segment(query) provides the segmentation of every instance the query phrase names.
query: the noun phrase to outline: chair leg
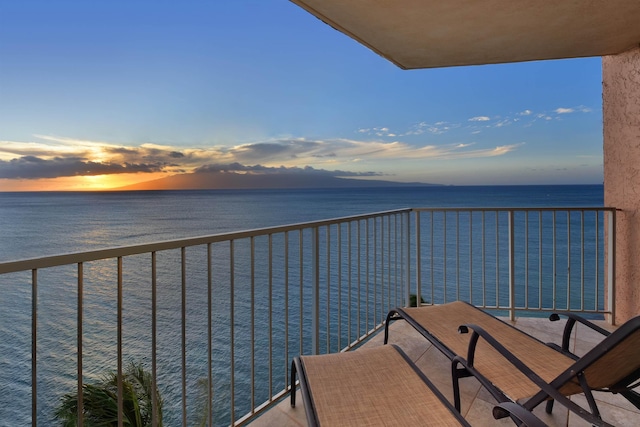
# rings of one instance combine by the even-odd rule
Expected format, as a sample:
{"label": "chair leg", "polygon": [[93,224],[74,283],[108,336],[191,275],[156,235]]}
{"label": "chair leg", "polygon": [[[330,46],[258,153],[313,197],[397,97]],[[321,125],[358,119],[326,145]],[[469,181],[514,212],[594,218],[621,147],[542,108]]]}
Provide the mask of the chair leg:
{"label": "chair leg", "polygon": [[577,375],[577,377],[582,388],[586,399],[591,410],[593,415],[600,419],[602,419],[594,397],[592,392],[588,385],[585,377],[582,372]]}
{"label": "chair leg", "polygon": [[386,345],[388,342],[389,332],[389,328],[391,321],[396,320],[397,320],[397,312],[394,310],[390,310],[387,315],[386,317],[384,335],[384,344]]}
{"label": "chair leg", "polygon": [[460,392],[459,377],[459,371],[457,367],[458,361],[454,359],[451,366],[452,370],[453,395],[455,409],[459,412],[461,412]]}
{"label": "chair leg", "polygon": [[640,409],[640,394],[632,390],[626,390],[628,391],[623,391],[619,393],[623,396],[637,408]]}
{"label": "chair leg", "polygon": [[553,409],[554,404],[554,400],[553,399],[549,399],[546,403],[546,406],[545,410],[547,414],[551,414]]}
{"label": "chair leg", "polygon": [[292,408],[295,408],[296,402],[296,386],[295,388],[296,380],[296,371],[297,373],[295,361],[294,359],[291,364],[291,373],[290,378],[291,382],[290,387],[290,404]]}

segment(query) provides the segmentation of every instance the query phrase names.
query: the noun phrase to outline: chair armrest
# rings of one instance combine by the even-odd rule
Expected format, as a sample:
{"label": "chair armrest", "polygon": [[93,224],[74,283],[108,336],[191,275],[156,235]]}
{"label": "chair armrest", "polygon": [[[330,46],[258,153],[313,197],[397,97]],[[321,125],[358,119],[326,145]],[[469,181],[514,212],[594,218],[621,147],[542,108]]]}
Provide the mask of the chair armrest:
{"label": "chair armrest", "polygon": [[562,340],[561,350],[573,356],[569,349],[569,343],[574,326],[578,322],[605,336],[610,335],[610,332],[599,326],[580,316],[573,313],[552,313],[549,317],[549,321],[559,321],[561,315],[567,317],[567,322],[564,329]]}
{"label": "chair armrest", "polygon": [[555,400],[584,419],[597,426],[612,427],[612,425],[605,422],[603,420],[588,412],[562,394],[554,387],[545,381],[523,362],[480,326],[473,324],[466,324],[459,327],[459,333],[468,333],[470,328],[473,332],[469,344],[467,361],[458,355],[452,362],[452,364],[459,363],[473,375],[477,377],[483,375],[474,368],[475,350],[480,337],[497,351],[510,363],[523,373],[526,377],[540,388],[546,395]]}
{"label": "chair armrest", "polygon": [[510,415],[515,417],[523,423],[522,425],[529,427],[544,427],[548,426],[531,412],[515,402],[500,402],[493,409],[493,415],[495,419],[499,419],[504,418]]}

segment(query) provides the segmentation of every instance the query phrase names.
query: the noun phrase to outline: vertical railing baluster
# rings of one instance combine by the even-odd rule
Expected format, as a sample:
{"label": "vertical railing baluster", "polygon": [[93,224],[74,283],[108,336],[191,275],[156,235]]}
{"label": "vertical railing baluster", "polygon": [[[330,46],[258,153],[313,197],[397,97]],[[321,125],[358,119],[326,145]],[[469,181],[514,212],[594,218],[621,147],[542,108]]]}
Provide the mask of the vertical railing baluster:
{"label": "vertical railing baluster", "polygon": [[[581,220],[580,224],[581,228],[580,247],[581,267],[581,271],[580,278],[581,276],[580,291],[580,304],[581,310],[585,310],[585,302],[584,304],[585,296],[585,280],[584,282],[585,274],[585,249],[584,251],[585,243],[585,214],[584,210],[581,210]],[[596,250],[597,252],[597,245]]]}
{"label": "vertical railing baluster", "polygon": [[615,245],[616,227],[616,210],[611,210],[607,216],[608,218],[608,234],[607,245],[608,251],[607,262],[608,270],[607,268],[608,286],[608,308],[611,313],[611,322],[613,325],[617,324],[615,300],[615,275],[616,249]]}
{"label": "vertical railing baluster", "polygon": [[[206,403],[208,426],[213,427],[213,318],[212,314],[213,308],[213,280],[212,251],[212,244],[208,242],[207,247],[207,330],[207,372],[208,376],[207,391],[207,405]],[[155,387],[154,389],[154,399],[155,397]]]}
{"label": "vertical railing baluster", "polygon": [[373,288],[373,328],[377,323],[377,307],[378,303],[377,299],[378,293],[378,240],[378,219],[379,218],[375,217],[372,219],[373,223]]}
{"label": "vertical railing baluster", "polygon": [[[421,211],[415,211],[416,245],[416,306],[419,306],[421,299],[422,271],[421,267],[422,263],[421,246]],[[406,306],[410,307],[410,281],[406,288]],[[431,260],[433,260],[433,252],[431,252]],[[433,242],[433,237],[431,237],[431,242]],[[431,271],[433,271],[432,267]]]}
{"label": "vertical railing baluster", "polygon": [[187,311],[186,302],[186,248],[182,246],[181,251],[181,334],[182,356],[181,358],[182,364],[181,368],[182,372],[182,380],[181,384],[182,390],[182,419],[183,427],[187,427],[187,407],[186,384],[186,315]]}
{"label": "vertical railing baluster", "polygon": [[529,300],[528,296],[529,292],[529,209],[525,213],[525,227],[524,250],[525,263],[524,272],[525,278],[524,289],[525,287],[524,296],[524,301],[525,309],[529,309]]}
{"label": "vertical railing baluster", "polygon": [[482,244],[482,302],[482,306],[486,308],[486,285],[487,287],[486,280],[486,220],[485,222],[486,216],[485,212],[483,209],[481,218],[482,226],[481,242]]}
{"label": "vertical railing baluster", "polygon": [[331,232],[330,225],[326,225],[326,248],[325,252],[326,254],[326,281],[325,279],[326,287],[326,331],[326,352],[329,353],[331,352],[331,347],[330,343],[331,339],[330,328],[330,314],[331,300],[330,296],[331,292],[331,284],[330,273],[331,259],[330,244]]}
{"label": "vertical railing baluster", "polygon": [[343,224],[341,223],[337,225],[337,242],[338,252],[337,256],[338,266],[337,264],[338,272],[338,295],[337,299],[338,303],[337,312],[338,313],[337,317],[338,321],[337,326],[337,347],[339,352],[342,348],[342,290],[342,236]]}
{"label": "vertical railing baluster", "polygon": [[495,306],[500,308],[500,287],[499,289],[500,281],[500,259],[499,252],[500,248],[499,237],[499,211],[494,211],[495,215],[495,240],[496,244],[495,249],[495,287],[496,285],[495,292]]}
{"label": "vertical railing baluster", "polygon": [[347,313],[348,321],[347,342],[348,346],[352,341],[352,283],[353,265],[352,254],[353,250],[352,239],[352,221],[349,220],[347,230],[348,228],[348,241],[347,245],[348,249],[348,293],[347,300],[348,304]]}
{"label": "vertical railing baluster", "polygon": [[229,320],[230,324],[230,406],[230,425],[234,425],[235,417],[235,257],[234,240],[229,240],[229,260],[230,266],[229,289],[230,293],[229,297],[230,303],[230,316]]}
{"label": "vertical railing baluster", "polygon": [[303,345],[304,341],[303,315],[304,311],[304,269],[303,234],[303,230],[301,229],[298,234],[299,238],[298,240],[299,246],[299,354],[304,354],[304,349]]}
{"label": "vertical railing baluster", "polygon": [[[430,303],[435,305],[435,272],[434,268],[435,264],[434,257],[435,241],[434,229],[435,231],[435,211],[431,211],[429,216],[430,222],[430,279]],[[421,295],[418,295],[417,302],[421,301]]]}
{"label": "vertical railing baluster", "polygon": [[285,230],[284,235],[284,375],[284,379],[285,389],[289,384],[289,368],[288,370],[289,362],[289,312],[289,232]]}
{"label": "vertical railing baluster", "polygon": [[[391,217],[388,217],[387,219],[388,237],[387,242],[387,305],[383,307],[383,320],[386,313],[390,309],[392,304],[391,301],[391,256],[392,258],[391,251]],[[395,221],[396,216],[393,216]]]}
{"label": "vertical railing baluster", "polygon": [[473,211],[470,210],[469,213],[469,303],[473,305]]}
{"label": "vertical railing baluster", "polygon": [[595,210],[595,261],[595,293],[594,291],[595,296],[594,307],[596,311],[599,310],[600,304],[599,292],[600,288],[599,271],[599,261],[600,241],[599,236],[600,212]]}
{"label": "vertical railing baluster", "polygon": [[152,399],[152,426],[157,427],[159,424],[159,405],[158,396],[155,390],[158,390],[157,379],[157,266],[156,253],[154,250],[151,254],[151,280],[152,302],[152,316],[151,320],[152,326],[151,336],[152,380],[152,388],[153,392]]}
{"label": "vertical railing baluster", "polygon": [[31,296],[32,300],[31,321],[31,394],[32,392],[31,401],[31,411],[32,425],[33,427],[37,426],[37,322],[38,292],[38,282],[37,278],[38,274],[38,269],[32,269],[32,283]]}
{"label": "vertical railing baluster", "polygon": [[557,309],[556,292],[557,287],[556,276],[557,261],[556,252],[556,212],[554,209],[552,219],[552,254],[553,258],[552,271],[552,297],[553,295],[552,309],[555,310]]}
{"label": "vertical railing baluster", "polygon": [[393,296],[392,302],[390,308],[395,308],[398,304],[398,288],[401,283],[400,264],[402,260],[402,231],[401,225],[402,215],[397,213],[394,217],[394,257],[393,288],[392,292]]}
{"label": "vertical railing baluster", "polygon": [[447,210],[442,210],[443,216],[443,303],[448,303],[447,278],[447,266],[448,268],[447,261],[448,258],[447,253],[448,253],[447,248],[447,216]]}
{"label": "vertical railing baluster", "polygon": [[515,231],[514,216],[515,214],[513,210],[508,210],[508,222],[509,230],[508,234],[509,244],[508,252],[509,260],[509,294],[510,316],[510,321],[515,321],[515,246],[515,236],[514,238]]}
{"label": "vertical railing baluster", "polygon": [[456,250],[456,301],[460,300],[460,240],[459,235],[460,231],[459,216],[459,212],[460,211],[456,210],[456,238],[455,242]]}
{"label": "vertical railing baluster", "polygon": [[118,324],[117,331],[117,407],[118,411],[117,418],[118,427],[123,427],[124,398],[123,379],[123,261],[122,257],[117,257],[117,320]]}
{"label": "vertical railing baluster", "polygon": [[361,235],[361,227],[362,221],[358,219],[357,224],[357,287],[357,338],[361,337],[361,302],[362,298],[361,287],[361,248],[362,244]]}
{"label": "vertical railing baluster", "polygon": [[268,272],[268,311],[269,315],[268,320],[268,330],[269,340],[268,344],[269,354],[268,360],[269,372],[268,379],[269,377],[269,383],[268,388],[270,401],[273,394],[273,236],[270,232],[268,236],[268,265],[269,263]]}
{"label": "vertical railing baluster", "polygon": [[83,377],[83,263],[79,262],[77,265],[78,272],[77,273],[77,409],[78,419],[77,421],[78,427],[82,427],[84,424]]}
{"label": "vertical railing baluster", "polygon": [[255,408],[255,379],[256,375],[255,362],[255,344],[256,340],[255,333],[255,269],[256,271],[255,262],[255,237],[251,236],[249,240],[250,244],[250,355],[250,380],[251,388],[250,403],[252,410]]}
{"label": "vertical railing baluster", "polygon": [[[600,265],[599,261],[600,257],[600,212],[596,211],[595,210],[596,232],[595,243],[596,251],[594,264],[596,265],[596,270],[595,274],[596,278],[595,283],[595,296],[594,307],[596,311],[600,309]],[[602,212],[602,224],[603,230],[606,230],[606,226],[604,222],[606,216],[606,212]],[[604,282],[603,284],[603,293],[604,291]],[[604,294],[603,296],[603,305],[604,303]],[[602,254],[604,257],[604,249]]]}
{"label": "vertical railing baluster", "polygon": [[566,301],[567,299],[566,309],[569,310],[571,309],[571,211],[567,211],[567,269],[566,267],[567,274]]}
{"label": "vertical railing baluster", "polygon": [[398,305],[398,285],[403,282],[400,281],[398,272],[399,270],[399,246],[401,250],[402,236],[401,230],[399,227],[399,219],[402,219],[401,215],[396,214],[394,217],[394,269],[393,278],[394,276],[393,284],[394,282],[393,291],[393,302],[390,303],[390,309]]}
{"label": "vertical railing baluster", "polygon": [[312,354],[315,355],[320,354],[320,335],[319,331],[320,327],[320,277],[319,254],[319,229],[317,226],[312,229],[313,234],[312,241],[312,272],[313,276],[312,281]]}
{"label": "vertical railing baluster", "polygon": [[539,237],[538,246],[538,271],[539,282],[538,286],[539,292],[539,307],[544,308],[543,305],[543,264],[542,260],[543,250],[543,223],[542,225],[543,212],[540,210],[538,214],[539,219],[538,230]]}
{"label": "vertical railing baluster", "polygon": [[365,222],[365,333],[369,332],[369,322],[370,300],[369,290],[370,286],[370,229],[369,225],[370,223],[370,219],[366,219]]}
{"label": "vertical railing baluster", "polygon": [[351,327],[351,307],[353,307],[351,304],[351,289],[353,282],[351,277],[353,273],[353,246],[352,241],[353,239],[351,225],[354,221],[348,221],[347,224],[347,259],[348,257],[347,266],[347,345],[351,345],[352,340]]}
{"label": "vertical railing baluster", "polygon": [[[404,258],[402,263],[404,267],[403,272],[406,305],[409,305],[411,282],[410,276],[411,266],[411,258],[410,254],[411,252],[410,225],[411,213],[408,212],[400,218],[402,219],[404,242],[403,251],[404,249]],[[416,239],[419,233],[416,229]],[[418,212],[414,211],[417,216]],[[420,246],[417,242],[416,246]],[[419,293],[419,286],[418,288],[418,295]]]}

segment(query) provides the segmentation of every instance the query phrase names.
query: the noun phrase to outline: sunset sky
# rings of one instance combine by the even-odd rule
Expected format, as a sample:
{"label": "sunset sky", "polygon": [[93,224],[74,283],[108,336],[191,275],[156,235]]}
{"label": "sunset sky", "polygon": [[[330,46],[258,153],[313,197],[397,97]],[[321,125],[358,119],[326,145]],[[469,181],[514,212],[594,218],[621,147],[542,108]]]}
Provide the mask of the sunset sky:
{"label": "sunset sky", "polygon": [[115,188],[180,173],[219,171],[226,173],[280,173],[291,168],[334,176],[446,184],[565,184],[602,183],[601,58],[404,71],[285,0],[158,1],[0,0],[0,191],[33,190],[85,190]]}

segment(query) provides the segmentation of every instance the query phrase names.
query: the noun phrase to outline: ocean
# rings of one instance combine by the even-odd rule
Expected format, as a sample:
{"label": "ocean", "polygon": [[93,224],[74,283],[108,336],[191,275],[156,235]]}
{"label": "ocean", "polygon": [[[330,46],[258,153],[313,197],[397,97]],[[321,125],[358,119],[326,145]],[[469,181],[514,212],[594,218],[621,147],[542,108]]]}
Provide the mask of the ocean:
{"label": "ocean", "polygon": [[[341,189],[277,190],[228,190],[115,192],[0,193],[0,262],[82,251],[212,234],[412,207],[550,207],[603,206],[603,185],[598,185],[562,186],[476,186],[472,187],[442,186]],[[29,284],[10,275],[0,279],[0,380],[3,390],[0,394],[0,426],[30,425],[31,402],[30,391],[30,321],[31,305]],[[52,413],[62,395],[73,390],[75,354],[75,311],[61,279],[42,282],[39,288],[38,335],[39,342],[38,419],[40,425],[53,425]],[[87,379],[97,378],[113,358],[114,345],[103,345],[100,341],[113,341],[113,308],[104,301],[113,299],[112,282],[105,283],[99,270],[88,273],[85,311],[89,311],[86,332]],[[179,357],[179,329],[167,327],[159,337],[165,345],[178,347],[178,354],[170,351],[164,356],[167,364],[173,366],[171,358]],[[148,340],[125,337],[133,353],[148,358]],[[170,401],[165,408],[165,425],[179,424],[179,408],[174,410]],[[179,395],[179,384],[165,384],[162,391],[166,399]],[[146,325],[145,314],[134,315],[131,320]],[[219,418],[221,426],[229,422],[223,413]],[[136,307],[125,306],[126,310],[136,312]],[[190,333],[204,334],[201,328]],[[207,365],[202,360],[189,362]],[[61,270],[61,278],[69,273]],[[130,292],[139,292],[133,285]],[[88,362],[95,359],[95,367]]]}
{"label": "ocean", "polygon": [[604,198],[603,185],[555,186],[438,186],[383,188],[285,190],[214,190],[182,191],[0,193],[0,228],[2,235],[0,242],[0,262],[42,256],[242,230],[411,207],[487,207],[602,206]]}

